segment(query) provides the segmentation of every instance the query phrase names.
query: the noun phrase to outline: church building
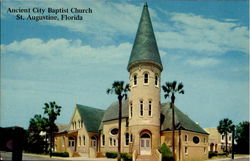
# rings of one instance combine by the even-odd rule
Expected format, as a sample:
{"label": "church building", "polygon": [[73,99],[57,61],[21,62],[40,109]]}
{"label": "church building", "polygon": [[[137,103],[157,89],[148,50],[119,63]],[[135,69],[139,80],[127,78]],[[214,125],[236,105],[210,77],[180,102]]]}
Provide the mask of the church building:
{"label": "church building", "polygon": [[[169,103],[161,103],[161,73],[163,68],[149,13],[147,4],[145,4],[142,13],[131,54],[128,63],[127,69],[130,74],[129,79],[130,92],[128,99],[122,101],[122,116],[121,139],[121,151],[129,153],[133,156],[133,160],[144,160],[143,158],[150,160],[159,160],[159,154],[158,149],[165,142],[171,149],[172,143],[172,110]],[[55,138],[55,151],[62,152],[69,152],[70,156],[81,156],[94,157],[105,156],[106,152],[118,152],[118,116],[119,102],[114,102],[105,110],[100,109],[77,104],[73,112],[72,117],[69,123],[68,128],[58,132]],[[175,108],[175,151],[176,160],[180,161],[193,160],[205,160],[208,155],[208,133],[204,130],[176,107]]]}

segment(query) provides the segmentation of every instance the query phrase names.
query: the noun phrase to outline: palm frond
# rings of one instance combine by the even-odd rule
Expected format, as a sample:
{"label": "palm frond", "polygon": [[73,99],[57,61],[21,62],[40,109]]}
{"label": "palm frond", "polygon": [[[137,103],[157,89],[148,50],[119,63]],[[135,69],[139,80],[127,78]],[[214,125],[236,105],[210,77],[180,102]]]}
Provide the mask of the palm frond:
{"label": "palm frond", "polygon": [[166,84],[167,88],[171,90],[172,86],[172,83],[170,82],[166,82]]}
{"label": "palm frond", "polygon": [[164,97],[165,99],[169,97],[169,94],[168,93],[164,95]]}
{"label": "palm frond", "polygon": [[184,94],[184,90],[182,90],[178,92],[181,94]]}
{"label": "palm frond", "polygon": [[163,85],[162,88],[165,93],[168,89],[167,87]]}
{"label": "palm frond", "polygon": [[179,91],[185,86],[181,83],[179,83],[177,89]]}
{"label": "palm frond", "polygon": [[108,94],[112,94],[113,92],[113,90],[109,88],[106,90],[107,95]]}
{"label": "palm frond", "polygon": [[173,81],[172,85],[172,89],[175,90],[176,88],[177,81]]}

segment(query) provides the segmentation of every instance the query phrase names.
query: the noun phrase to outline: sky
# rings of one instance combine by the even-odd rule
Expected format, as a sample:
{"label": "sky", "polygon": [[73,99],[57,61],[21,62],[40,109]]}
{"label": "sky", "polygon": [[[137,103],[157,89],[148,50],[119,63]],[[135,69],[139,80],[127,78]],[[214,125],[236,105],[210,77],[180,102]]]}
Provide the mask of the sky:
{"label": "sky", "polygon": [[[109,0],[105,1],[95,0],[42,0],[32,1],[18,0],[11,1],[1,0],[1,96],[0,127],[17,126],[28,128],[29,120],[36,114],[43,114],[44,103],[53,101],[62,106],[62,111],[56,122],[68,124],[70,120],[75,105],[80,104],[102,109],[106,109],[112,102],[117,101],[116,95],[106,95],[106,89],[110,87],[115,80],[123,80],[127,83],[129,75],[127,68],[129,58],[143,7],[144,1],[121,1]],[[234,124],[244,121],[249,120],[249,1],[192,1],[148,1],[149,10],[164,70],[161,74],[161,84],[175,80],[184,84],[185,95],[176,95],[176,105],[179,109],[204,128],[209,127],[216,127],[221,119],[228,118],[232,120]],[[48,15],[55,16],[56,14],[47,12],[48,8],[58,9],[62,8],[67,9],[75,8],[82,9],[91,9],[93,13],[67,13],[68,16],[78,15],[82,16],[84,20],[60,20],[61,13],[57,13],[59,20],[44,20],[38,21],[26,19],[28,15],[35,16]],[[46,9],[45,13],[8,13],[9,8],[14,9],[37,8]],[[25,20],[17,20],[16,14],[21,14]],[[160,99],[162,103],[170,100],[164,99],[162,91]]]}

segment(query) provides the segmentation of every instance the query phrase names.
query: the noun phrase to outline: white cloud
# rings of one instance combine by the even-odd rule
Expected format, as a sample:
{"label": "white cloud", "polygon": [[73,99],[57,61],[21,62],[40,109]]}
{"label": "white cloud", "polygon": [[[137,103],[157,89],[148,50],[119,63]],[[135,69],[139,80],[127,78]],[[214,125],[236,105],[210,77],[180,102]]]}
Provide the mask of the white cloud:
{"label": "white cloud", "polygon": [[83,45],[81,40],[67,40],[62,38],[60,39],[53,39],[46,41],[44,41],[38,38],[31,38],[33,39],[28,39],[20,41],[19,42],[15,41],[9,44],[5,45],[1,45],[2,54],[8,54],[13,53],[19,56],[23,56],[27,55],[32,56],[33,59],[41,60],[43,59],[46,61],[51,60],[56,61],[54,60],[59,60],[64,63],[68,62],[72,63],[72,61],[76,63],[101,63],[118,64],[122,64],[127,63],[131,50],[133,44],[127,43],[123,43],[116,46],[115,45],[105,46],[95,48],[88,45]]}
{"label": "white cloud", "polygon": [[162,32],[156,32],[158,39],[159,46],[162,48],[173,49],[178,49],[189,50],[204,54],[212,55],[221,54],[225,53],[229,51],[238,51],[248,53],[248,44],[249,40],[248,29],[246,26],[240,26],[239,24],[231,22],[222,22],[212,19],[203,17],[198,15],[181,13],[172,13],[170,19],[173,24],[171,27]]}
{"label": "white cloud", "polygon": [[214,66],[218,64],[219,62],[219,60],[212,58],[190,58],[189,60],[188,58],[186,62],[191,65],[201,67]]}

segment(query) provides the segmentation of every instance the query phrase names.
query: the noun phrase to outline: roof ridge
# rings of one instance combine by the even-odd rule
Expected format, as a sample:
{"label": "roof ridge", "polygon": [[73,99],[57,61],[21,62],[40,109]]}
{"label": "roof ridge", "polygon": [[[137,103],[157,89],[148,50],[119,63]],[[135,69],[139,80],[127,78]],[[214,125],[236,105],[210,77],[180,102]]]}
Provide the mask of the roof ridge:
{"label": "roof ridge", "polygon": [[[96,107],[91,107],[86,105],[76,104],[76,108],[86,107],[86,108],[92,108],[92,109],[96,109],[96,110],[102,110],[102,111],[105,111],[104,109],[96,108]],[[82,106],[80,107],[80,106]]]}

